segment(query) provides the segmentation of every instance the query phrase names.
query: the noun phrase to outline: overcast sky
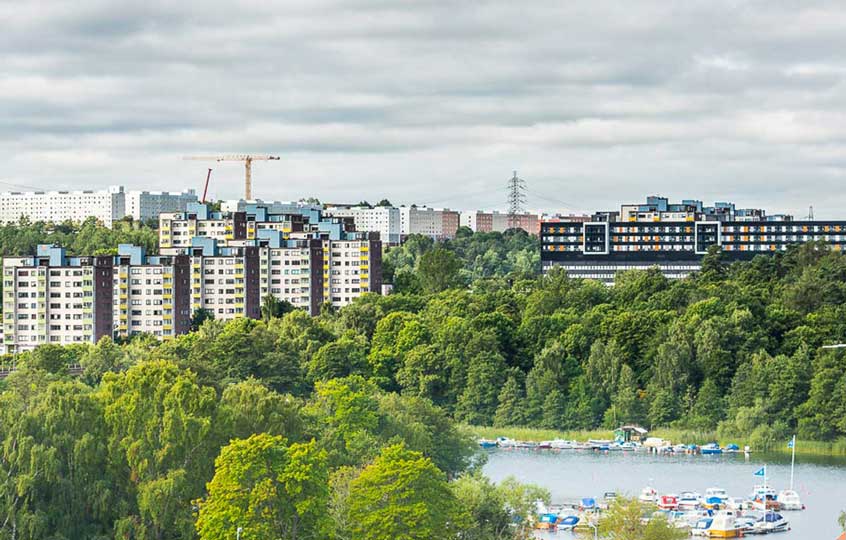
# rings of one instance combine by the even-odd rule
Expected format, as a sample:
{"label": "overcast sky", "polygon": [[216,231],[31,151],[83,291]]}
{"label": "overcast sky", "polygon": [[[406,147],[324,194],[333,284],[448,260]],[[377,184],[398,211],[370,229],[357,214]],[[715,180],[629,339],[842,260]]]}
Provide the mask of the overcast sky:
{"label": "overcast sky", "polygon": [[[6,184],[52,189],[96,188],[118,183],[134,189],[201,189],[207,164],[181,160],[183,155],[250,152],[279,154],[281,161],[254,164],[254,195],[264,199],[294,199],[313,195],[326,202],[389,199],[396,204],[413,202],[457,208],[505,208],[505,183],[514,168],[528,183],[528,207],[562,211],[590,211],[638,201],[649,194],[734,202],[804,216],[812,204],[818,217],[846,217],[846,3],[801,1],[502,1],[369,1],[223,2],[86,0],[22,2],[0,0],[0,179]],[[243,167],[238,163],[213,164],[211,193],[225,199],[243,194]]]}

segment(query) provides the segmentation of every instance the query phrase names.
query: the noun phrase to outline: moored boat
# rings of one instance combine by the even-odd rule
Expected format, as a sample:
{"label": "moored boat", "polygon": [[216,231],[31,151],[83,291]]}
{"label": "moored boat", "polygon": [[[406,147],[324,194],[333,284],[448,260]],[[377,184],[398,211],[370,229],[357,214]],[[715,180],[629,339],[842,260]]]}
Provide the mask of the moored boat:
{"label": "moored boat", "polygon": [[664,510],[677,510],[679,506],[679,501],[677,495],[662,495],[658,500],[657,504],[659,509]]}
{"label": "moored boat", "polygon": [[743,536],[744,527],[736,522],[737,515],[732,511],[719,511],[713,518],[711,525],[708,529],[708,536],[711,538],[735,538]]}
{"label": "moored boat", "polygon": [[781,490],[775,499],[781,504],[781,510],[804,510],[805,506],[802,502],[797,492],[793,490]]}
{"label": "moored boat", "polygon": [[497,441],[493,440],[485,439],[481,439],[477,442],[481,448],[489,449],[487,448],[493,448],[497,446]]}
{"label": "moored boat", "polygon": [[716,443],[710,443],[700,447],[700,453],[703,455],[718,455],[723,453],[723,449]]}
{"label": "moored boat", "polygon": [[699,493],[693,492],[683,492],[680,496],[678,500],[678,505],[679,509],[684,510],[694,510],[699,506],[701,501],[701,497]]}
{"label": "moored boat", "polygon": [[766,512],[762,518],[754,524],[749,532],[756,534],[766,534],[786,531],[790,529],[789,525],[789,521],[780,514],[776,512]]}
{"label": "moored boat", "polygon": [[655,489],[648,486],[643,488],[640,495],[639,494],[638,500],[643,503],[652,504],[656,503],[658,495]]}

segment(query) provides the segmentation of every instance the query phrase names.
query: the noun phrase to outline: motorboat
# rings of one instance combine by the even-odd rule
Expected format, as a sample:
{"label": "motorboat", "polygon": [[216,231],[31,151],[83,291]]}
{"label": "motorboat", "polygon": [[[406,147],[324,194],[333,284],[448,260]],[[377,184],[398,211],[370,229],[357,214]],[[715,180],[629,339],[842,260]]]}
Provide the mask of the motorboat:
{"label": "motorboat", "polygon": [[728,499],[728,495],[725,489],[716,487],[712,487],[705,490],[704,495],[705,499],[713,498],[717,498],[721,501]]}
{"label": "motorboat", "polygon": [[575,448],[575,442],[559,439],[554,440],[550,441],[550,448],[562,450]]}
{"label": "motorboat", "polygon": [[485,449],[494,448],[497,446],[497,441],[493,440],[485,439],[479,439],[478,443],[480,447]]}
{"label": "motorboat", "polygon": [[776,493],[774,489],[766,485],[755,486],[755,487],[751,496],[750,496],[752,507],[755,509],[763,511],[771,510],[778,511],[782,509],[782,505],[780,501],[778,501]]}
{"label": "motorboat", "polygon": [[515,441],[506,437],[498,437],[495,442],[498,447],[503,448],[513,448],[517,447],[517,441]]}
{"label": "motorboat", "polygon": [[747,506],[747,502],[744,498],[740,497],[728,497],[724,502],[725,507],[737,511],[744,510]]}
{"label": "motorboat", "polygon": [[608,503],[615,501],[617,498],[617,493],[612,491],[613,492],[605,492],[603,496],[603,499]]}
{"label": "motorboat", "polygon": [[738,445],[736,444],[729,444],[724,448],[724,452],[727,453],[739,453],[740,449]]}
{"label": "motorboat", "polygon": [[781,490],[775,499],[781,504],[781,510],[804,510],[805,506],[802,502],[797,492],[793,490]]}
{"label": "motorboat", "polygon": [[560,519],[557,525],[559,530],[565,530],[563,531],[572,530],[579,523],[580,519],[578,516],[570,515]]}
{"label": "motorboat", "polygon": [[684,454],[687,453],[687,446],[683,444],[677,444],[672,447],[674,453],[680,454]]}
{"label": "motorboat", "polygon": [[724,507],[723,499],[715,496],[706,497],[702,500],[701,504],[705,509],[710,510],[718,510]]}
{"label": "motorboat", "polygon": [[592,511],[597,509],[597,504],[595,498],[590,497],[580,499],[579,508],[580,511]]}
{"label": "motorboat", "polygon": [[693,510],[699,507],[701,501],[701,497],[699,493],[693,492],[684,492],[679,496],[678,503],[678,508],[681,510]]}
{"label": "motorboat", "polygon": [[766,512],[763,517],[754,524],[750,532],[758,534],[765,534],[786,531],[790,529],[788,520],[783,517],[780,513],[774,512]]}
{"label": "motorboat", "polygon": [[703,536],[707,537],[711,534],[709,532],[713,522],[713,518],[707,517],[709,518],[702,518],[698,519],[695,523],[690,529],[691,535],[696,536]]}
{"label": "motorboat", "polygon": [[540,530],[553,531],[557,530],[559,518],[557,514],[550,513],[546,513],[540,515],[535,523],[535,529]]}
{"label": "motorboat", "polygon": [[703,455],[718,455],[723,453],[723,449],[716,443],[709,443],[700,447],[700,453]]}
{"label": "motorboat", "polygon": [[736,513],[732,511],[719,511],[713,518],[711,525],[708,529],[708,536],[711,538],[736,538],[743,535],[744,528],[740,526],[736,521],[737,517]]}
{"label": "motorboat", "polygon": [[535,445],[536,448],[541,449],[551,449],[552,447],[552,442],[550,441],[541,441]]}
{"label": "motorboat", "polygon": [[662,510],[677,510],[679,506],[679,498],[675,495],[663,495],[658,498],[657,504],[658,508]]}
{"label": "motorboat", "polygon": [[630,442],[625,442],[620,445],[620,449],[624,451],[633,451],[637,450],[638,446],[638,445],[634,442],[628,441]]}
{"label": "motorboat", "polygon": [[613,441],[607,440],[598,440],[592,439],[587,441],[591,449],[601,451],[608,451]]}
{"label": "motorboat", "polygon": [[656,503],[658,495],[655,489],[648,486],[643,488],[640,495],[639,494],[638,500],[643,503],[652,504]]}

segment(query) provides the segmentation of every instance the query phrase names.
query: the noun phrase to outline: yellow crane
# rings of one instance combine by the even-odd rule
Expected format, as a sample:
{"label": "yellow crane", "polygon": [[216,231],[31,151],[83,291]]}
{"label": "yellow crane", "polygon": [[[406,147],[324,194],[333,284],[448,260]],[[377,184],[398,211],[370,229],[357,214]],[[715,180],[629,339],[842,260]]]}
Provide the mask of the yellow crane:
{"label": "yellow crane", "polygon": [[252,200],[252,190],[251,169],[252,161],[261,161],[280,160],[280,157],[276,156],[252,154],[228,154],[230,155],[207,156],[186,156],[182,158],[185,160],[215,161],[217,162],[226,161],[241,161],[245,163],[245,200]]}

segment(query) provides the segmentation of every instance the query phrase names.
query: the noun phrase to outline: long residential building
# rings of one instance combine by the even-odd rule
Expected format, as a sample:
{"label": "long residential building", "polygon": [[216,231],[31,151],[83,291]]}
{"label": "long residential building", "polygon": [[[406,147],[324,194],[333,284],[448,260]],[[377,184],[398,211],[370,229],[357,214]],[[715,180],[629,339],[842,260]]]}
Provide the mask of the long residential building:
{"label": "long residential building", "polygon": [[757,255],[785,251],[789,245],[818,240],[828,242],[834,250],[843,250],[846,245],[846,221],[794,221],[791,216],[783,215],[768,216],[765,211],[758,209],[736,209],[732,203],[718,203],[710,208],[697,201],[686,201],[673,206],[663,197],[650,197],[644,205],[623,205],[620,212],[601,212],[594,215],[592,221],[549,221],[541,224],[541,260],[544,273],[556,266],[562,267],[573,277],[596,279],[611,284],[619,271],[657,267],[669,278],[683,278],[700,269],[702,257],[713,246],[718,246],[728,261],[750,259]]}
{"label": "long residential building", "polygon": [[180,193],[133,191],[126,192],[122,186],[112,186],[104,190],[9,192],[0,193],[0,223],[13,223],[25,218],[32,222],[38,221],[60,223],[67,221],[80,222],[93,217],[107,227],[112,227],[115,222],[129,215],[138,220],[156,218],[160,212],[184,210],[189,203],[198,201],[193,189]]}

